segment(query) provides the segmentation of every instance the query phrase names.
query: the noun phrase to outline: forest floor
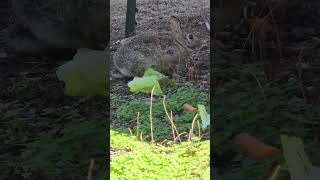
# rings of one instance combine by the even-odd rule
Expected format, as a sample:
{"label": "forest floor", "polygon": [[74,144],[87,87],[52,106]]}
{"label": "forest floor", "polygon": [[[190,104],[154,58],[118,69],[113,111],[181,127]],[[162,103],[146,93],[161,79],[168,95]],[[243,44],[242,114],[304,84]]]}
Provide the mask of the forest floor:
{"label": "forest floor", "polygon": [[226,27],[223,32],[217,33],[214,41],[215,47],[212,60],[214,83],[213,88],[214,94],[212,105],[215,119],[213,126],[213,135],[216,145],[215,154],[213,154],[214,168],[223,179],[262,179],[267,176],[274,162],[270,160],[259,162],[240,149],[234,142],[234,137],[240,133],[246,132],[270,145],[282,149],[280,136],[285,135],[300,137],[305,145],[305,150],[313,164],[319,167],[320,150],[319,135],[320,109],[320,77],[320,50],[319,1],[307,1],[291,7],[286,6],[287,16],[281,25],[275,9],[271,14],[267,7],[264,13],[258,10],[255,14],[259,14],[260,18],[269,13],[269,15],[262,21],[266,22],[262,28],[254,31],[250,28],[250,22],[262,23],[261,19],[249,16],[245,19],[243,24],[237,24],[234,28]]}
{"label": "forest floor", "polygon": [[[109,116],[107,108],[108,102],[103,98],[97,98],[90,100],[84,101],[78,98],[69,97],[64,94],[63,83],[57,79],[56,71],[59,66],[72,59],[73,53],[65,56],[44,56],[40,57],[36,56],[20,56],[9,51],[6,45],[6,35],[10,22],[8,17],[10,16],[9,7],[6,0],[0,3],[1,13],[7,13],[7,15],[1,15],[1,28],[0,41],[1,45],[0,52],[0,125],[1,123],[0,138],[1,143],[0,152],[1,170],[0,179],[70,179],[74,178],[79,179],[87,176],[88,169],[90,162],[90,158],[96,155],[96,163],[105,166],[104,158],[105,140],[105,131],[107,123],[105,119]],[[88,152],[83,152],[84,147]],[[87,142],[93,142],[96,144],[91,144]],[[94,128],[95,133],[91,132]],[[82,143],[78,141],[81,139]]]}
{"label": "forest floor", "polygon": [[[111,174],[113,178],[142,179],[138,177],[157,179],[180,179],[201,178],[208,179],[210,174],[209,155],[209,141],[204,141],[200,143],[182,144],[171,144],[171,128],[168,124],[163,109],[160,97],[155,99],[154,106],[154,131],[157,146],[141,141],[141,138],[128,140],[128,136],[131,130],[134,135],[138,131],[143,133],[143,139],[150,142],[150,135],[148,119],[148,107],[145,103],[150,95],[138,94],[133,94],[129,89],[128,84],[129,80],[118,80],[116,79],[111,81],[111,129],[113,132],[111,135]],[[205,24],[205,22],[209,16],[209,1],[205,0],[197,1],[172,1],[162,0],[158,1],[138,0],[137,5],[138,11],[136,17],[137,25],[135,30],[135,34],[140,34],[152,31],[167,31],[169,28],[169,18],[173,15],[178,18],[184,32],[191,33],[196,37],[200,39],[200,45],[193,51],[192,55],[188,60],[188,64],[183,65],[184,69],[179,72],[180,78],[165,88],[164,92],[167,97],[168,109],[173,111],[175,121],[179,132],[184,132],[190,129],[192,122],[192,113],[188,113],[184,111],[182,105],[186,101],[194,106],[198,104],[204,104],[209,111],[210,73],[210,33]],[[124,38],[126,1],[111,1],[111,56],[118,47],[119,49],[120,41]],[[195,64],[194,68],[198,71],[197,76],[193,81],[189,81],[187,74],[189,69],[185,66]],[[136,114],[140,112],[141,127],[137,130]],[[168,174],[168,171],[173,163],[176,169]],[[209,135],[203,132],[206,137],[202,139],[208,139]],[[194,151],[194,155],[189,154],[190,150]],[[172,153],[161,153],[164,147],[163,151]]]}
{"label": "forest floor", "polygon": [[[259,40],[257,36],[253,39],[245,25],[239,26],[244,28],[232,35],[225,33],[217,37],[217,53],[213,54],[213,61],[209,61],[210,48],[209,33],[203,23],[209,14],[209,0],[165,1],[137,0],[137,22],[136,33],[142,33],[148,30],[165,30],[168,17],[175,14],[181,21],[182,27],[185,31],[193,33],[203,41],[190,60],[197,63],[198,77],[197,82],[187,82],[186,70],[181,72],[181,80],[169,88],[168,100],[191,101],[213,107],[214,111],[210,113],[214,116],[213,135],[216,144],[214,158],[216,171],[225,179],[261,179],[269,172],[273,162],[257,162],[234,146],[233,137],[239,133],[245,131],[273,146],[281,148],[280,135],[286,134],[303,138],[306,151],[315,165],[319,166],[320,154],[319,136],[320,106],[319,90],[320,86],[320,19],[319,2],[311,1],[299,7],[292,7],[287,18],[281,28],[280,39],[276,37],[277,31],[271,19],[272,33],[267,34],[264,49],[257,47]],[[90,163],[91,153],[99,149],[98,164],[104,164],[105,132],[106,118],[109,112],[106,107],[111,109],[111,128],[119,132],[114,132],[115,141],[111,152],[112,158],[119,158],[118,168],[125,165],[126,148],[139,149],[147,146],[146,144],[140,145],[140,141],[128,140],[129,128],[136,128],[135,120],[136,114],[130,108],[138,106],[144,108],[146,96],[131,94],[126,81],[113,80],[111,86],[111,108],[103,98],[87,101],[64,96],[63,87],[56,77],[56,68],[73,57],[22,57],[8,53],[2,39],[0,54],[0,106],[1,132],[0,141],[4,143],[0,148],[1,155],[0,160],[7,165],[1,167],[0,179],[44,179],[56,176],[72,179],[66,175],[85,177]],[[118,48],[120,40],[124,38],[126,0],[111,0],[111,51]],[[215,84],[210,84],[209,65],[213,66]],[[214,100],[209,102],[209,89],[212,85],[215,95]],[[151,161],[154,151],[148,148],[146,161]],[[70,137],[75,142],[86,139],[85,144],[77,144],[67,143]],[[183,154],[194,155],[194,148],[189,146]],[[207,155],[207,151],[200,151],[200,158]],[[173,103],[171,107],[178,108],[182,105]],[[82,154],[84,148],[89,149],[90,153]],[[136,142],[137,146],[129,146],[130,142]],[[93,127],[86,123],[94,120]],[[187,123],[180,128],[190,128]],[[128,135],[118,136],[120,131]],[[5,30],[6,26],[2,26],[0,30]],[[264,52],[264,56],[260,56],[259,52]],[[1,38],[6,31],[1,31]],[[141,158],[141,154],[133,154]],[[9,8],[1,5],[2,9]],[[190,113],[186,115],[190,120]],[[160,127],[166,134],[164,127]],[[156,152],[157,156],[163,152]],[[179,111],[178,115],[184,114]],[[192,161],[197,159],[186,159]],[[168,158],[167,153],[164,159]]]}
{"label": "forest floor", "polygon": [[[138,11],[136,15],[136,19],[137,23],[135,31],[136,34],[141,34],[145,32],[156,31],[167,31],[169,28],[169,19],[172,15],[177,16],[181,24],[181,29],[187,33],[192,33],[195,37],[199,38],[201,42],[188,61],[189,64],[196,64],[195,68],[198,69],[199,82],[204,81],[203,87],[206,91],[210,90],[208,85],[209,79],[210,63],[209,59],[210,51],[210,40],[209,35],[210,33],[204,24],[208,17],[209,17],[210,11],[209,1],[205,0],[198,1],[195,4],[192,0],[188,1],[175,1],[161,0],[154,3],[150,3],[150,0],[138,0],[137,5]],[[124,39],[126,7],[126,1],[122,0],[118,1],[111,1],[110,16],[111,14],[111,56],[120,44],[120,40]],[[187,79],[187,69],[184,69],[181,76]],[[122,82],[116,81],[117,84]]]}
{"label": "forest floor", "polygon": [[[85,101],[81,99],[65,96],[63,86],[56,76],[56,71],[59,66],[72,59],[72,55],[52,57],[24,57],[9,52],[5,44],[5,35],[9,22],[5,21],[1,29],[0,72],[1,70],[0,83],[1,99],[0,104],[1,134],[0,141],[4,142],[0,148],[1,160],[5,165],[1,167],[0,179],[66,179],[86,177],[91,158],[95,159],[97,167],[102,167],[93,170],[102,180],[105,174],[103,167],[105,163],[105,130],[108,123],[105,119],[109,116],[108,104],[103,97]],[[205,92],[209,92],[209,37],[209,33],[203,23],[206,16],[209,12],[209,6],[205,0],[198,4],[204,9],[192,7],[196,4],[189,0],[187,6],[191,8],[186,12],[183,3],[179,7],[184,16],[180,16],[185,29],[193,32],[203,40],[203,50],[198,54],[200,63],[199,80],[198,86]],[[123,38],[125,6],[119,4],[125,1],[111,1],[118,3],[111,6],[111,15],[115,14],[111,20],[112,28],[111,35],[112,43]],[[137,19],[138,23],[137,30],[143,32],[142,28],[151,27],[155,29],[159,26],[155,22],[165,23],[165,17],[161,20],[156,19],[155,7],[141,6]],[[169,17],[168,11],[174,12],[173,7],[166,12],[162,9],[171,7],[172,3],[161,6],[162,10],[156,12],[162,12]],[[118,92],[124,94],[120,97],[131,96],[127,89],[124,85]],[[8,5],[3,3],[0,8],[6,13],[3,17],[9,17]],[[114,90],[127,83],[121,81],[111,85]],[[189,19],[186,15],[196,10],[195,15]],[[138,1],[138,3],[152,5],[155,3]],[[118,19],[119,20],[117,25],[112,23]],[[83,153],[84,148],[87,152]]]}

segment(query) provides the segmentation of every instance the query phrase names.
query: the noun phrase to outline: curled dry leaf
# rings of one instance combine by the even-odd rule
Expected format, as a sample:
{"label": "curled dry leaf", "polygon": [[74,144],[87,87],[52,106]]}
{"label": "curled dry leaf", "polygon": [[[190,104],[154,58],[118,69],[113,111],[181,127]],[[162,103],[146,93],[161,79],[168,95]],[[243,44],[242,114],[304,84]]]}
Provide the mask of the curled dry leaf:
{"label": "curled dry leaf", "polygon": [[246,151],[257,160],[265,160],[270,159],[280,154],[282,152],[277,148],[273,147],[264,143],[252,136],[247,133],[242,133],[238,135],[235,137],[236,144],[240,145],[240,147]]}
{"label": "curled dry leaf", "polygon": [[190,112],[197,112],[198,110],[198,109],[187,103],[186,102],[183,106],[184,108]]}

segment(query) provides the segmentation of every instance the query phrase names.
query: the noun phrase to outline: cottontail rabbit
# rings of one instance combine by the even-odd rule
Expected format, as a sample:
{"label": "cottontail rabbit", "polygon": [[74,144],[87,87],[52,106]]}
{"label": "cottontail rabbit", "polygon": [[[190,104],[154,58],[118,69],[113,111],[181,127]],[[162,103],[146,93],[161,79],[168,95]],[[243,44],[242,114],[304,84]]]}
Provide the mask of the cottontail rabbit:
{"label": "cottontail rabbit", "polygon": [[152,68],[158,71],[167,75],[171,75],[176,69],[180,65],[184,65],[190,55],[192,49],[196,47],[199,41],[191,34],[186,34],[181,30],[179,22],[176,17],[172,16],[170,20],[170,27],[171,31],[167,32],[149,32],[137,35],[123,40],[121,44],[120,48],[118,48],[113,57],[113,63],[116,70],[120,74],[113,74],[112,77],[118,79],[116,78],[121,78],[139,76],[143,75],[145,69]]}
{"label": "cottontail rabbit", "polygon": [[19,53],[34,54],[40,53],[43,51],[50,51],[54,49],[69,49],[88,48],[99,49],[101,44],[107,43],[106,36],[106,32],[108,28],[108,18],[107,14],[108,3],[104,0],[86,0],[82,1],[76,0],[70,0],[66,1],[62,0],[52,0],[48,1],[34,0],[12,0],[11,3],[13,24],[9,25],[8,45],[12,51]]}

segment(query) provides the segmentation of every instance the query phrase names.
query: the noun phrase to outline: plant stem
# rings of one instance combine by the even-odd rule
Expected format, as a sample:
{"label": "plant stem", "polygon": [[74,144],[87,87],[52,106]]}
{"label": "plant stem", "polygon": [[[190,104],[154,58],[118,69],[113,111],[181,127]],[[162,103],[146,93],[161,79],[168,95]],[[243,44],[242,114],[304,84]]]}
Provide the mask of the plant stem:
{"label": "plant stem", "polygon": [[153,126],[152,111],[152,109],[153,95],[155,87],[154,85],[151,92],[150,105],[150,116],[149,114],[150,120],[150,126],[151,140],[152,145],[154,142]]}
{"label": "plant stem", "polygon": [[172,111],[170,116],[169,114],[166,107],[165,102],[165,96],[163,96],[163,105],[166,115],[167,116],[172,128],[173,138],[174,139],[176,138],[175,135],[179,135],[178,131],[173,121]]}
{"label": "plant stem", "polygon": [[192,136],[194,125],[194,123],[198,116],[198,112],[194,117],[192,122],[192,126],[189,133],[189,137],[188,140],[190,141]]}
{"label": "plant stem", "polygon": [[201,139],[201,128],[199,120],[197,120],[198,130],[199,142]]}
{"label": "plant stem", "polygon": [[136,135],[138,139],[139,136],[139,129],[140,123],[139,122],[140,112],[138,112],[137,117],[137,130]]}
{"label": "plant stem", "polygon": [[92,173],[94,164],[94,160],[93,157],[90,161],[90,166],[89,167],[87,180],[92,180]]}

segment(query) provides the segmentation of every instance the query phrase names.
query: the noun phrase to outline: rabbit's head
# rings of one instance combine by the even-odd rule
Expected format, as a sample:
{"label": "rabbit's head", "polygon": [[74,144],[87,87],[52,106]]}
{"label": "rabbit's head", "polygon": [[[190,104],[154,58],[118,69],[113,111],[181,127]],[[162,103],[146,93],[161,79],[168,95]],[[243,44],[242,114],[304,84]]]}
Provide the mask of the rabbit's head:
{"label": "rabbit's head", "polygon": [[187,33],[183,32],[181,28],[180,23],[177,17],[173,16],[171,16],[170,21],[170,28],[173,35],[175,39],[180,45],[189,50],[192,49],[196,48],[199,44],[199,40],[191,33]]}

